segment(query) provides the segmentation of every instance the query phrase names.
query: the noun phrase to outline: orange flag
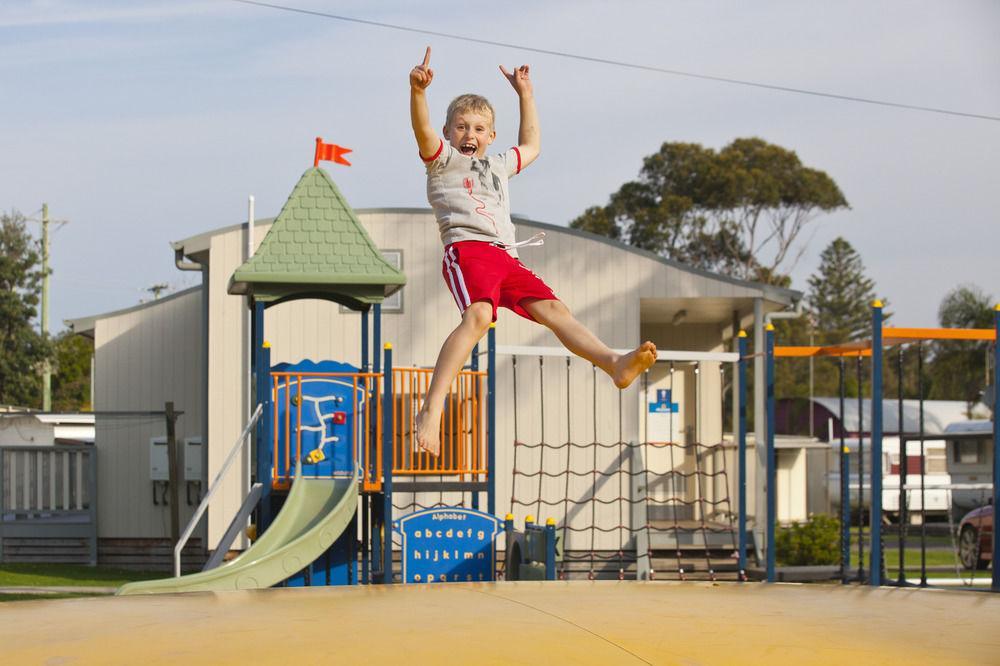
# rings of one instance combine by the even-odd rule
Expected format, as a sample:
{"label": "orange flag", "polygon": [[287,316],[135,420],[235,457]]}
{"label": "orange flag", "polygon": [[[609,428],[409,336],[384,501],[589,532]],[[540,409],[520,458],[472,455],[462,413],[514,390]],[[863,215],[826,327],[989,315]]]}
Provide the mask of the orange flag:
{"label": "orange flag", "polygon": [[348,166],[352,164],[342,157],[353,150],[333,144],[328,144],[323,142],[321,137],[316,137],[316,146],[314,160],[314,167],[318,166],[319,161],[329,161]]}

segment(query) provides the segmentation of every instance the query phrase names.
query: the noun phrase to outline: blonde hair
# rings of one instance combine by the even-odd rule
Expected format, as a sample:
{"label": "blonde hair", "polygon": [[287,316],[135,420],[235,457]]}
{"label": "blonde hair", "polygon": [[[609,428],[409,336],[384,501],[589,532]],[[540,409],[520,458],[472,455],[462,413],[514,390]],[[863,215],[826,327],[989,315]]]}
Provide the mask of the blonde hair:
{"label": "blonde hair", "polygon": [[455,98],[448,106],[446,116],[446,125],[449,125],[454,115],[461,112],[471,112],[489,116],[490,121],[490,128],[494,130],[495,119],[495,115],[493,107],[485,97],[474,94],[464,94]]}

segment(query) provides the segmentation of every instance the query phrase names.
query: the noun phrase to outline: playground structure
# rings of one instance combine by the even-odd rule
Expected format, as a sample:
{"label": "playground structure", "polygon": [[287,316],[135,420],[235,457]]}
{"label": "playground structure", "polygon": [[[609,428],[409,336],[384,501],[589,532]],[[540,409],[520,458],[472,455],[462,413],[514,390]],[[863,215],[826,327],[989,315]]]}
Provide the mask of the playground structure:
{"label": "playground structure", "polygon": [[[703,423],[702,413],[723,404],[705,406],[706,385],[714,380],[720,395],[723,371],[729,369],[732,380],[738,381],[743,362],[737,352],[660,351],[656,365],[638,383],[636,395],[628,399],[589,364],[561,348],[501,347],[497,356],[509,358],[509,379],[504,383],[513,396],[510,510],[544,513],[556,519],[562,547],[558,578],[602,578],[650,580],[659,577],[714,580],[746,578],[746,539],[739,537],[736,517],[740,512],[732,495],[738,495],[735,469],[746,445],[745,420],[732,441],[724,441],[718,425],[712,433]],[[641,411],[635,436],[626,437],[622,423],[637,406]],[[545,418],[552,404],[563,409],[558,419]],[[737,407],[746,403],[737,395]]]}
{"label": "playground structure", "polygon": [[[740,334],[736,353],[661,352],[660,362],[674,391],[675,373],[685,373],[696,397],[704,375],[731,366],[737,421],[731,449],[736,461],[736,502],[731,501],[724,442],[704,444],[699,417],[702,407],[695,401],[695,418],[678,433],[670,403],[649,402],[642,442],[626,442],[612,431],[623,415],[622,393],[617,390],[617,411],[598,407],[609,398],[590,365],[575,379],[568,352],[543,348],[497,348],[495,328],[489,330],[485,352],[476,350],[452,387],[441,428],[442,455],[434,458],[416,449],[412,436],[414,416],[430,380],[428,368],[393,367],[391,346],[380,341],[380,307],[376,304],[371,332],[368,311],[362,311],[362,369],[338,364],[333,369],[307,364],[271,366],[269,345],[260,341],[255,363],[260,409],[245,431],[257,430],[257,478],[264,486],[257,495],[259,540],[233,562],[190,576],[125,586],[123,594],[290,585],[389,583],[399,579],[394,567],[393,526],[395,513],[427,508],[414,500],[399,505],[398,495],[439,492],[438,506],[466,506],[496,512],[496,392],[498,355],[510,357],[515,409],[511,507],[548,512],[549,524],[514,534],[508,526],[508,545],[517,544],[520,553],[507,552],[503,572],[510,578],[633,578],[650,580],[663,577],[747,580],[748,567],[746,431],[746,335]],[[518,359],[538,359],[538,443],[523,442],[519,428]],[[877,355],[865,342],[837,347],[797,348],[775,347],[772,328],[766,343],[769,423],[773,423],[775,358],[807,355],[860,358]],[[566,442],[547,443],[544,411],[546,362],[558,361],[547,371],[565,372]],[[571,388],[585,385],[588,374],[591,398],[590,442],[571,437],[583,424],[573,418]],[[777,521],[774,492],[767,493],[765,580],[776,581],[774,540]],[[850,489],[842,487],[842,580],[849,580]],[[965,335],[965,339],[993,340],[994,331],[919,331],[921,337]],[[546,477],[565,480],[566,494],[560,498],[543,498],[541,480]],[[881,562],[881,522],[871,508],[872,562]],[[774,488],[774,427],[768,427],[767,488]],[[666,435],[659,440],[648,419],[665,404]],[[884,329],[887,341],[918,339],[910,329]],[[881,403],[881,378],[873,366],[872,411]],[[881,565],[856,577],[879,586],[884,578]],[[591,465],[584,472],[574,468],[572,455],[584,450]],[[590,509],[590,525],[573,527],[570,516]],[[555,539],[541,538],[534,531],[561,535],[561,560],[555,562]],[[871,461],[882,460],[876,441],[881,432],[872,427]],[[616,534],[617,548],[598,548],[597,539]],[[871,464],[872,488],[879,484],[883,465]],[[255,331],[263,331],[263,306],[255,309]],[[526,481],[539,490],[530,497],[517,492]],[[842,447],[842,480],[846,480],[846,450]],[[599,523],[598,511],[613,518],[610,524]],[[369,342],[384,353],[369,357]],[[599,423],[599,412],[611,417],[611,423]],[[582,531],[589,542],[575,549]],[[601,486],[618,492],[602,497]],[[900,493],[913,491],[903,480]],[[648,375],[642,393],[648,395]]]}
{"label": "playground structure", "polygon": [[[631,392],[640,395],[641,427],[627,438],[621,424],[634,405],[593,367],[559,348],[498,347],[494,327],[488,332],[485,352],[477,347],[450,389],[441,426],[442,452],[438,458],[416,449],[413,422],[429,383],[429,368],[394,366],[392,344],[383,344],[381,302],[404,285],[406,277],[384,260],[327,174],[315,167],[305,173],[258,250],[231,276],[229,292],[246,296],[251,313],[251,371],[255,411],[228,456],[216,482],[252,435],[256,481],[203,573],[124,587],[122,594],[250,587],[385,583],[398,581],[396,520],[433,508],[467,508],[495,520],[497,488],[498,381],[513,399],[506,421],[512,421],[510,508],[554,520],[562,558],[554,565],[559,578],[599,578],[747,580],[749,551],[766,554],[765,580],[775,581],[775,540],[774,361],[776,356],[872,356],[872,461],[881,461],[882,347],[900,340],[930,339],[926,329],[886,329],[884,341],[879,307],[873,309],[873,340],[833,348],[775,349],[772,329],[766,336],[767,401],[766,476],[766,515],[755,518],[766,527],[764,543],[749,544],[747,526],[747,365],[747,337],[741,332],[733,352],[660,351],[657,363]],[[328,361],[273,365],[264,333],[266,309],[289,300],[325,298],[360,312],[360,366]],[[720,424],[713,430],[704,423],[706,386],[714,384],[720,397],[727,379],[732,388],[732,437],[726,441]],[[872,561],[881,562],[881,465],[872,465]],[[226,565],[219,561],[252,512],[259,540]],[[543,561],[529,544],[537,536],[529,529],[508,539],[522,546],[518,565]],[[179,554],[215,491],[214,481],[175,549],[175,575],[180,573]],[[546,421],[546,403],[565,401],[564,418]],[[952,332],[943,334],[994,340],[994,331]],[[550,578],[555,539],[546,537],[545,560]],[[882,581],[876,566],[867,578],[875,586]],[[537,375],[525,378],[523,366],[537,367]],[[510,572],[491,570],[484,581]],[[842,506],[849,506],[849,493],[841,492]]]}
{"label": "playground structure", "polygon": [[[843,427],[839,437],[839,458],[841,546],[841,578],[844,583],[854,580],[876,586],[886,584],[883,533],[883,476],[892,469],[883,452],[884,365],[886,348],[898,348],[896,361],[898,425],[898,499],[893,508],[899,512],[898,550],[899,556],[897,586],[909,586],[904,560],[912,494],[919,496],[921,561],[919,586],[927,588],[926,547],[927,476],[925,442],[942,436],[927,437],[924,426],[923,343],[930,341],[975,341],[992,342],[993,470],[990,484],[945,484],[937,488],[950,491],[975,489],[992,491],[989,501],[995,507],[1000,500],[1000,431],[1000,393],[996,389],[1000,384],[1000,304],[995,308],[995,329],[949,329],[884,327],[881,301],[872,303],[871,338],[838,345],[801,347],[775,346],[773,326],[768,327],[766,335],[767,435],[767,483],[770,488],[774,480],[775,394],[775,359],[832,357],[838,361],[841,424],[844,416],[846,360],[852,357],[857,362],[858,410],[862,415],[863,380],[862,361],[868,358],[870,365],[870,455],[867,461],[869,484],[866,494],[863,427],[859,424],[856,495],[859,509],[858,569],[854,576],[851,572],[851,497],[849,460]],[[903,432],[903,345],[916,344],[919,423],[918,433]],[[909,443],[919,443],[919,485],[908,484],[910,461],[908,448]],[[870,554],[868,571],[864,570],[864,496],[869,495]],[[768,544],[774,543],[775,513],[773,493],[768,493],[767,516]],[[766,567],[768,581],[775,580],[774,550],[768,547]],[[1000,591],[1000,568],[992,566],[991,591]],[[1000,531],[993,530],[993,553],[1000,544]],[[963,434],[948,434],[948,440],[962,440]]]}

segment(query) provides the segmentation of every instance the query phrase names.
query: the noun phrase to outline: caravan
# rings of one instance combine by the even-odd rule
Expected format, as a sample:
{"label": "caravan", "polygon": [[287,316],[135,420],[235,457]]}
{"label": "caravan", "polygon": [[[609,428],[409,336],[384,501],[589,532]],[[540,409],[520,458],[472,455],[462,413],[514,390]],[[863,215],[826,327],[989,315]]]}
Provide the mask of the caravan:
{"label": "caravan", "polygon": [[[906,485],[905,506],[911,523],[919,523],[924,515],[929,520],[946,517],[949,508],[952,478],[947,469],[947,452],[945,439],[925,440],[923,476],[921,470],[920,442],[910,441],[906,442]],[[900,493],[901,467],[900,444],[898,437],[883,437],[882,466],[883,481],[882,506],[887,518],[895,522],[900,520]],[[848,452],[850,496],[852,505],[856,505],[858,493],[859,448],[863,444],[865,466],[862,486],[865,506],[870,502],[870,439],[866,438],[860,441],[857,437],[843,440]],[[838,506],[840,499],[840,476],[837,451],[840,444],[839,440],[832,443],[833,461],[828,479],[832,506]]]}

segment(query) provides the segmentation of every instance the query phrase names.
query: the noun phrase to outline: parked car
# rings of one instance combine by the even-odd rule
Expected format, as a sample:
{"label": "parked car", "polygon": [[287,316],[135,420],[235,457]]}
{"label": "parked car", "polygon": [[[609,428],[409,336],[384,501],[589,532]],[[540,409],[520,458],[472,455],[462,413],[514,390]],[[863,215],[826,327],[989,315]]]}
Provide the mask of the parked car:
{"label": "parked car", "polygon": [[992,558],[993,505],[989,504],[975,509],[966,514],[962,519],[959,526],[959,556],[964,567],[968,569],[978,569],[983,570],[987,568]]}

